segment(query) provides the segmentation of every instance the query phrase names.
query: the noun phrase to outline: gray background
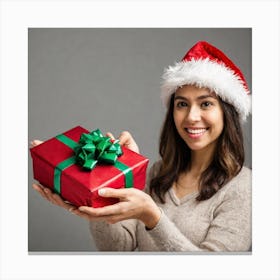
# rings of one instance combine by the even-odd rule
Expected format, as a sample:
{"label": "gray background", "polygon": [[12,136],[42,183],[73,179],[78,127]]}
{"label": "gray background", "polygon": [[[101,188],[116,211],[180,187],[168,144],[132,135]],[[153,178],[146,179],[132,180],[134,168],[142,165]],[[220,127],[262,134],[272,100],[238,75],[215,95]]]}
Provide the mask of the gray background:
{"label": "gray background", "polygon": [[[130,28],[120,29],[86,28],[82,29],[72,28],[63,29],[59,28],[29,28],[28,35],[28,140],[37,139],[46,140],[79,124],[89,130],[99,128],[104,132],[111,131],[117,137],[122,130],[129,130],[133,135],[140,148],[141,153],[150,159],[150,166],[158,157],[158,139],[165,111],[160,100],[160,89],[161,77],[164,68],[180,60],[189,48],[200,40],[205,40],[221,49],[241,68],[251,89],[251,59],[252,30],[248,28],[239,29],[235,28],[214,29],[210,28],[134,29]],[[44,200],[32,188],[33,178],[31,158],[29,154],[28,207],[28,248],[30,252],[62,251],[64,252],[95,251],[96,249],[90,235],[87,222]],[[251,117],[244,127],[244,132],[246,155],[246,165],[251,167]]]}

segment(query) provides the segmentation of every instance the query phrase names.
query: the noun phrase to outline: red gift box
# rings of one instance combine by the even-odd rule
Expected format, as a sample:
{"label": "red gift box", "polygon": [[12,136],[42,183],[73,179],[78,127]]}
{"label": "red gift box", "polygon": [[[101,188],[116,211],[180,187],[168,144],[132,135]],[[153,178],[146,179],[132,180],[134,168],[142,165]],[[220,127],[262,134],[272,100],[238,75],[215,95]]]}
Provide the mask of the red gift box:
{"label": "red gift box", "polygon": [[[60,196],[65,200],[77,206],[85,205],[95,207],[101,207],[119,202],[114,198],[106,198],[99,196],[97,191],[101,188],[108,187],[117,189],[125,187],[126,182],[125,175],[126,171],[124,172],[118,169],[115,165],[111,165],[98,163],[93,170],[89,171],[85,170],[80,166],[76,164],[72,164],[61,172],[60,177]],[[75,155],[74,150],[59,140],[55,137],[46,141],[41,144],[30,149],[31,154],[33,161],[33,170],[34,178],[44,186],[54,190],[55,170],[59,164]],[[122,146],[123,154],[117,158],[117,161],[126,166],[132,172],[133,178],[133,187],[141,190],[145,187],[146,175],[146,171],[149,160],[140,154],[134,152]],[[62,134],[77,143],[83,133],[89,133],[89,131],[79,126],[78,126]]]}

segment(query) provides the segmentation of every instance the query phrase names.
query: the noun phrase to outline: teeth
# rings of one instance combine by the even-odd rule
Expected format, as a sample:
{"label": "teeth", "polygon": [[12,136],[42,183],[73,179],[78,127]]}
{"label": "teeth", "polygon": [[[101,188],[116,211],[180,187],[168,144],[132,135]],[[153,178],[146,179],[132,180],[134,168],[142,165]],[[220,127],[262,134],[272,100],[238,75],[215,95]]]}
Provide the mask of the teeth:
{"label": "teeth", "polygon": [[192,129],[186,128],[187,132],[191,133],[192,134],[198,134],[202,133],[206,131],[206,128],[198,129]]}

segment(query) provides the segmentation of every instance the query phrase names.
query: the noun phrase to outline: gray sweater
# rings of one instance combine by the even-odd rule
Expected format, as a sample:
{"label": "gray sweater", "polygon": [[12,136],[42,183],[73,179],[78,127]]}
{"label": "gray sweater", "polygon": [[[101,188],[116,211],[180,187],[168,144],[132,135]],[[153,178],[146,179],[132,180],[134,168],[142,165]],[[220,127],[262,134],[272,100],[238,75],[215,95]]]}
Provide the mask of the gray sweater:
{"label": "gray sweater", "polygon": [[[91,222],[90,227],[91,233],[97,247],[100,251],[154,251],[184,252],[207,251],[226,251],[235,252],[248,251],[251,246],[251,170],[245,167],[243,167],[240,173],[209,199],[201,202],[196,201],[197,192],[189,194],[180,199],[177,198],[172,188],[166,193],[166,204],[160,203],[158,199],[154,198],[157,204],[162,209],[162,215],[157,225],[151,230],[147,230],[142,222],[132,219],[124,221],[111,225],[104,222]],[[150,174],[152,177],[155,168],[152,168]]]}

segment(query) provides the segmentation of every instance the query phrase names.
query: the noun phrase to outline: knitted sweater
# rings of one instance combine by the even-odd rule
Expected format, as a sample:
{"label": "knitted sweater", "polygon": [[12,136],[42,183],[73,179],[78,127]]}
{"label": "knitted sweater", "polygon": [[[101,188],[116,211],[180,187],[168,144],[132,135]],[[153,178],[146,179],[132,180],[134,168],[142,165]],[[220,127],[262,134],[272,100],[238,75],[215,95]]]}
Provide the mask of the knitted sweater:
{"label": "knitted sweater", "polygon": [[[195,198],[198,194],[197,192],[187,195],[180,199],[176,197],[174,190],[171,188],[166,194],[166,204],[160,203],[158,199],[153,198],[162,211],[161,217],[157,225],[152,230],[147,230],[142,222],[132,219],[123,221],[112,225],[104,222],[90,222],[90,231],[97,247],[101,251],[166,251],[173,252],[218,251],[228,251],[235,252],[248,251],[251,246],[251,170],[245,167],[243,167],[239,174],[223,187],[214,195],[210,199],[198,202]],[[156,169],[154,166],[149,173],[151,178]]]}

